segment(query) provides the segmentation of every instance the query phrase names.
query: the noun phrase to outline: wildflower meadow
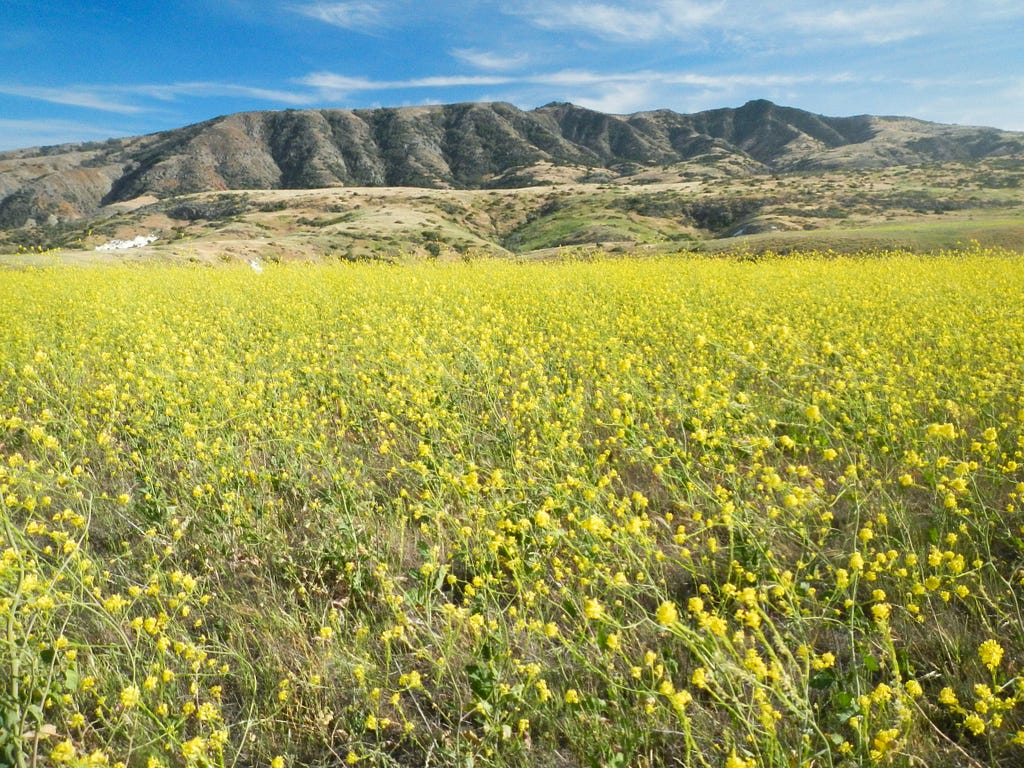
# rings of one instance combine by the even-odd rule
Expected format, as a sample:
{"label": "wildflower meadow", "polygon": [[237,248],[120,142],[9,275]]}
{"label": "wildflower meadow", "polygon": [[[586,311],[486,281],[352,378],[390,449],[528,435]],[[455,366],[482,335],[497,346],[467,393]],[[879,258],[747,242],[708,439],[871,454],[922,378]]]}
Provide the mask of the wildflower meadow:
{"label": "wildflower meadow", "polygon": [[0,290],[0,765],[28,766],[697,766],[704,768],[1021,766],[1024,762],[1024,263],[1018,254],[972,248],[962,252],[724,258],[680,256],[521,263],[486,259],[449,263],[230,266],[105,266],[7,270]]}

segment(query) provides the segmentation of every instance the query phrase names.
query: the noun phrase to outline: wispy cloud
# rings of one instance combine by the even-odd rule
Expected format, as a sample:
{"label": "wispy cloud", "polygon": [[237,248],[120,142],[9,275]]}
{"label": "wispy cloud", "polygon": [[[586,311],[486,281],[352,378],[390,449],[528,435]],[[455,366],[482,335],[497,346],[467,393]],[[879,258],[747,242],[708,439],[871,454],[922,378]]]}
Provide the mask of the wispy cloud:
{"label": "wispy cloud", "polygon": [[585,86],[607,83],[633,85],[652,82],[703,87],[724,87],[770,85],[792,85],[811,82],[848,82],[852,76],[844,73],[823,73],[800,75],[772,74],[750,74],[706,75],[692,72],[646,70],[630,72],[605,72],[581,69],[565,69],[556,71],[516,75],[464,75],[426,77],[397,80],[373,80],[324,72],[311,73],[295,82],[324,92],[351,93],[362,91],[523,84],[539,84],[564,87]]}
{"label": "wispy cloud", "polygon": [[695,33],[720,15],[726,4],[723,0],[716,2],[697,2],[693,0],[661,0],[656,2],[629,3],[551,2],[528,4],[520,13],[529,17],[536,26],[548,29],[568,29],[585,32],[611,40],[644,42],[668,36],[677,36]]}
{"label": "wispy cloud", "polygon": [[469,75],[437,76],[388,81],[346,76],[328,72],[315,72],[295,81],[298,84],[316,89],[320,96],[329,100],[343,99],[352,94],[370,91],[381,91],[407,89],[440,89],[471,86],[486,86],[501,85],[515,82],[516,78],[505,76]]}
{"label": "wispy cloud", "polygon": [[530,62],[530,56],[524,53],[514,54],[503,54],[491,51],[483,51],[471,48],[453,49],[450,53],[455,59],[478,69],[497,71],[507,71],[520,69]]}
{"label": "wispy cloud", "polygon": [[758,49],[777,49],[783,44],[790,49],[805,49],[823,45],[883,45],[925,35],[967,23],[1018,18],[1024,16],[1024,7],[1009,0],[995,0],[981,6],[938,0],[894,0],[866,5],[845,0],[791,0],[785,3],[769,4],[756,0],[616,0],[563,2],[559,0],[531,0],[505,12],[525,19],[538,28],[591,36],[618,43],[647,43],[655,40],[726,41],[732,44],[740,42]]}
{"label": "wispy cloud", "polygon": [[[450,89],[537,86],[557,91],[553,95],[595,105],[606,103],[643,105],[642,95],[654,85],[708,89],[726,92],[742,87],[780,87],[812,82],[842,82],[848,76],[835,74],[793,75],[754,74],[708,75],[689,72],[644,70],[629,72],[610,72],[581,69],[562,69],[521,74],[504,73],[439,75],[390,80],[380,80],[325,71],[314,72],[292,81],[294,88],[266,88],[227,82],[199,81],[158,84],[71,86],[64,88],[39,88],[16,86],[0,86],[0,92],[36,100],[122,114],[151,112],[162,104],[199,98],[205,99],[234,98],[298,107],[342,101],[362,94],[403,90],[444,91]],[[628,98],[631,88],[634,95]]]}
{"label": "wispy cloud", "polygon": [[290,81],[291,87],[269,88],[229,82],[195,81],[158,84],[93,85],[52,88],[0,85],[0,94],[126,115],[163,111],[167,104],[199,99],[233,99],[262,102],[270,106],[313,107],[363,100],[369,95],[401,91],[422,91],[424,99],[436,101],[454,100],[454,89],[476,89],[475,99],[487,88],[489,98],[521,102],[513,95],[524,88],[539,100],[568,100],[602,111],[623,113],[661,106],[679,106],[699,93],[705,101],[727,102],[735,97],[753,94],[778,97],[804,87],[871,86],[878,88],[906,87],[918,90],[980,88],[996,91],[1008,87],[1009,79],[972,80],[950,76],[940,79],[853,74],[847,71],[714,73],[680,70],[641,69],[633,71],[610,71],[574,68],[520,73],[494,71],[489,73],[440,75],[384,80],[320,70]]}
{"label": "wispy cloud", "polygon": [[[354,94],[403,90],[437,90],[504,86],[537,85],[566,90],[606,85],[638,88],[648,83],[719,89],[747,86],[776,86],[815,82],[838,82],[848,76],[824,73],[797,75],[773,74],[749,74],[707,75],[693,72],[645,70],[612,72],[586,69],[561,69],[518,74],[497,71],[485,74],[452,74],[385,80],[320,71],[292,80],[295,88],[268,88],[236,83],[212,81],[192,81],[160,84],[76,85],[58,88],[0,85],[0,93],[47,102],[121,114],[135,114],[152,111],[161,103],[198,98],[234,98],[297,106],[340,100]],[[508,69],[519,62],[490,61],[490,54],[483,54],[483,63],[494,69]]]}
{"label": "wispy cloud", "polygon": [[917,2],[859,7],[817,8],[781,14],[792,28],[805,34],[844,38],[874,45],[881,45],[900,41],[927,34],[943,10],[942,4],[931,2]]}
{"label": "wispy cloud", "polygon": [[592,33],[600,37],[624,40],[650,40],[662,34],[659,16],[656,11],[642,11],[602,4],[588,4],[577,3],[554,8],[552,13],[534,19],[537,26],[549,29],[570,29]]}
{"label": "wispy cloud", "polygon": [[381,26],[383,19],[383,14],[379,3],[363,2],[315,2],[291,7],[292,10],[300,14],[337,27],[352,30],[362,30],[371,29]]}
{"label": "wispy cloud", "polygon": [[6,85],[0,84],[0,93],[38,101],[122,114],[131,114],[143,111],[141,107],[113,97],[113,90],[83,86],[49,87]]}
{"label": "wispy cloud", "polygon": [[230,83],[218,82],[195,81],[169,84],[160,84],[125,86],[111,86],[111,90],[143,96],[162,101],[172,101],[176,99],[193,97],[204,98],[230,97],[235,98],[247,98],[274,103],[290,104],[298,106],[310,103],[311,94],[277,89],[270,89]]}
{"label": "wispy cloud", "polygon": [[586,108],[601,112],[612,114],[628,114],[644,110],[657,98],[658,84],[648,82],[642,83],[633,82],[629,83],[609,83],[594,94],[573,99],[575,103]]}
{"label": "wispy cloud", "polygon": [[196,81],[166,84],[68,86],[58,88],[9,85],[0,85],[0,93],[38,101],[128,115],[152,111],[154,106],[145,101],[171,102],[179,99],[198,98],[238,98],[258,100],[273,104],[300,106],[312,103],[317,97],[316,93],[264,88],[232,83]]}
{"label": "wispy cloud", "polygon": [[950,92],[946,89],[926,92],[919,106],[920,111],[941,122],[978,126],[997,126],[1005,130],[1024,131],[1024,78],[1017,77],[1004,80],[984,90],[992,96],[982,100],[971,100],[962,98],[957,92]]}
{"label": "wispy cloud", "polygon": [[[77,8],[37,14],[31,2],[0,2],[5,10],[0,50],[11,53],[0,77],[0,118],[44,117],[160,130],[233,110],[345,107],[503,100],[528,108],[551,101],[570,101],[607,112],[626,113],[663,107],[684,111],[737,105],[756,97],[835,114],[909,114],[933,120],[1021,125],[1020,30],[1024,24],[1024,4],[1017,0],[782,0],[515,0],[234,0],[188,4],[188,23],[169,28],[139,27],[131,14],[91,14]],[[80,59],[72,74],[47,53],[58,49],[102,52]],[[53,24],[47,19],[74,17],[77,23]]]}
{"label": "wispy cloud", "polygon": [[32,120],[0,119],[0,151],[18,148],[53,145],[88,139],[104,139],[125,134],[124,129],[118,129],[69,120],[55,119]]}
{"label": "wispy cloud", "polygon": [[803,87],[833,87],[838,84],[849,84],[855,80],[850,74],[841,72],[806,75],[759,73],[716,75],[689,72],[648,70],[628,73],[602,73],[593,71],[566,70],[534,77],[532,82],[570,94],[569,100],[588,108],[604,112],[622,114],[662,107],[699,110],[714,106],[724,106],[739,99],[779,95]]}
{"label": "wispy cloud", "polygon": [[[567,100],[598,111],[621,114],[662,107],[697,110],[734,103],[738,100],[757,97],[783,98],[803,88],[833,89],[837,86],[878,85],[877,80],[870,80],[844,72],[799,74],[745,73],[722,75],[677,71],[604,72],[586,69],[564,69],[518,75],[437,76],[396,80],[374,80],[325,72],[313,73],[295,82],[316,92],[315,102],[322,105],[363,100],[368,96],[388,92],[407,92],[401,98],[411,103],[436,103],[454,100],[449,88],[478,88],[473,98],[516,103],[528,107],[554,100]],[[414,99],[408,92],[422,91],[422,96]]]}

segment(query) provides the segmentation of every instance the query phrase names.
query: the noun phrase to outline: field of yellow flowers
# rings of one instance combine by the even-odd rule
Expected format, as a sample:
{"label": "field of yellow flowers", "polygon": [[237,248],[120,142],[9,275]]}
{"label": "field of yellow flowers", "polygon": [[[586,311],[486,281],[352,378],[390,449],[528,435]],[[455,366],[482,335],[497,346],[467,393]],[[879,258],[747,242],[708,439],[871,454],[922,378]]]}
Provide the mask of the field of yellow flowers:
{"label": "field of yellow flowers", "polygon": [[94,267],[7,271],[0,283],[0,764],[16,766],[701,766],[708,768],[887,766],[1021,766],[1024,762],[1024,263],[1019,255],[975,249],[960,253],[702,259],[683,257],[518,264],[489,260],[444,264],[234,267]]}

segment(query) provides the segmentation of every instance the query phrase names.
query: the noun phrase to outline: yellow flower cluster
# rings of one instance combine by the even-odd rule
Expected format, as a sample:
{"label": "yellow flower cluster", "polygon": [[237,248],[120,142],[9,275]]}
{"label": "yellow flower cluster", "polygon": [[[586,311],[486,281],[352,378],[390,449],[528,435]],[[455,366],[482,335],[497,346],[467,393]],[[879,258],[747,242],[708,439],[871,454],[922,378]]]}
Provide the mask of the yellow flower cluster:
{"label": "yellow flower cluster", "polygon": [[976,251],[927,257],[888,252],[847,259],[821,253],[755,261],[683,257],[590,262],[294,266],[263,271],[159,267],[11,273],[0,287],[0,628],[0,667],[17,685],[4,688],[18,731],[0,746],[65,764],[87,761],[198,765],[315,762],[557,763],[745,766],[902,764],[918,753],[958,763],[965,754],[1010,764],[1022,738],[1024,632],[1018,622],[1024,487],[1024,266],[1015,254]]}

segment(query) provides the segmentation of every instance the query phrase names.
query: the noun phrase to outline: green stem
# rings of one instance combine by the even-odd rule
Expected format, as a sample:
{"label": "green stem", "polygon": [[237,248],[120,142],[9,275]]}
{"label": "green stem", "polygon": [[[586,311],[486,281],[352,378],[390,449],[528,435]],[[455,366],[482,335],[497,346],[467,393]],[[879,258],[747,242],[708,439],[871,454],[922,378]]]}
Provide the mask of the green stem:
{"label": "green stem", "polygon": [[[16,746],[14,755],[16,768],[26,768],[27,764],[25,755],[21,747],[21,735],[24,731],[24,724],[25,714],[22,710],[20,699],[21,694],[20,685],[21,666],[18,645],[18,638],[15,627],[15,618],[19,601],[20,593],[16,592],[15,597],[6,614],[6,641],[7,649],[10,654],[10,694],[14,717],[10,718],[8,713],[8,722],[12,721],[17,724],[18,732],[14,733],[13,740]],[[7,541],[14,545],[15,541],[14,533],[9,518],[3,514],[4,531]],[[19,571],[19,582],[24,578],[25,570],[23,562],[18,557]]]}

